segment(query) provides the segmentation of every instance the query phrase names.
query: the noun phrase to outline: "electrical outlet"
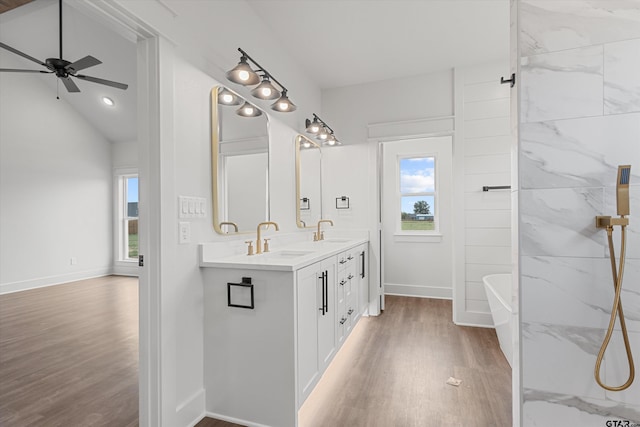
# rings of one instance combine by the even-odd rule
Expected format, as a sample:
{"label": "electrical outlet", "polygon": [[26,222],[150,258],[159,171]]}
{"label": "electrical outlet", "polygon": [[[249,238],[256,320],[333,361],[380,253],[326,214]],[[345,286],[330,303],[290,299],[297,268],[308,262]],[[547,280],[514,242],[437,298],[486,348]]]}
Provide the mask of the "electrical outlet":
{"label": "electrical outlet", "polygon": [[76,265],[77,263],[77,258],[75,257],[71,257],[70,260],[70,265]]}
{"label": "electrical outlet", "polygon": [[186,244],[191,242],[191,234],[190,223],[188,222],[179,222],[179,243],[182,244]]}

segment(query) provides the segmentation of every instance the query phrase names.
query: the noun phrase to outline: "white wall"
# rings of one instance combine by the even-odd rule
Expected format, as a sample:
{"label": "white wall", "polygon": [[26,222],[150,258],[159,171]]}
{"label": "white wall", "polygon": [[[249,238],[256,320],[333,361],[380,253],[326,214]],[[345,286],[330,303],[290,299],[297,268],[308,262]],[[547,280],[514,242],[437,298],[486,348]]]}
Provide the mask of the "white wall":
{"label": "white wall", "polygon": [[138,168],[139,147],[136,141],[128,141],[126,142],[111,142],[111,153],[112,165],[114,169],[123,168]]}
{"label": "white wall", "polygon": [[457,69],[455,75],[456,109],[456,134],[463,173],[462,194],[458,193],[457,197],[463,196],[463,215],[459,230],[464,236],[456,250],[463,252],[464,265],[458,265],[457,312],[457,322],[462,323],[493,325],[482,280],[484,275],[511,272],[511,190],[500,190],[482,191],[483,186],[511,186],[510,87],[499,82],[501,76],[508,76],[509,65],[506,60]]}
{"label": "white wall", "polygon": [[[112,263],[112,192],[110,144],[75,111],[46,87],[36,75],[4,75],[0,79],[0,115],[2,122],[0,129],[0,284],[0,292],[9,292],[106,274],[110,272]],[[8,68],[12,60],[2,52],[2,65]],[[71,258],[75,258],[76,264],[71,264]]]}
{"label": "white wall", "polygon": [[[160,36],[158,77],[160,81],[158,113],[161,118],[160,134],[150,140],[150,158],[139,160],[146,170],[159,178],[148,197],[155,202],[151,208],[161,210],[160,221],[151,242],[159,242],[158,247],[148,249],[160,259],[149,259],[148,268],[149,287],[157,290],[159,301],[152,301],[151,311],[158,309],[160,357],[157,371],[152,368],[150,382],[156,381],[154,373],[159,371],[160,396],[159,423],[164,426],[184,426],[198,421],[205,411],[204,403],[202,349],[203,342],[202,279],[198,265],[197,243],[212,241],[229,242],[229,248],[237,249],[247,237],[218,236],[213,232],[210,211],[204,219],[190,220],[192,244],[178,245],[178,195],[203,197],[211,202],[211,191],[209,135],[209,90],[217,79],[250,99],[249,90],[227,82],[224,73],[239,62],[237,47],[242,47],[288,87],[290,99],[300,107],[292,114],[279,114],[270,124],[272,174],[270,186],[279,190],[271,196],[271,218],[281,225],[281,232],[296,231],[295,216],[294,128],[301,128],[305,118],[320,110],[320,90],[291,58],[279,48],[279,43],[244,1],[222,2],[182,1],[169,0],[161,2],[115,0],[112,5],[132,27],[141,26]],[[258,105],[270,111],[267,102],[257,101]],[[100,9],[111,10],[111,5],[97,4]]]}
{"label": "white wall", "polygon": [[[491,321],[480,278],[486,273],[510,271],[510,191],[482,193],[481,185],[510,185],[509,109],[509,85],[499,85],[500,76],[508,76],[508,62],[503,63],[481,64],[477,66],[402,79],[327,90],[323,92],[323,118],[335,129],[338,138],[352,145],[323,149],[323,185],[325,216],[336,220],[336,227],[364,227],[377,231],[377,142],[421,135],[454,134],[454,176],[461,176],[458,171],[463,170],[464,182],[455,178],[454,233],[463,238],[457,238],[455,249],[456,322],[468,324],[490,325]],[[351,197],[352,210],[344,212],[334,210],[335,197],[344,193]],[[377,273],[379,256],[377,233],[372,232],[372,267]],[[354,175],[353,170],[363,171]]]}

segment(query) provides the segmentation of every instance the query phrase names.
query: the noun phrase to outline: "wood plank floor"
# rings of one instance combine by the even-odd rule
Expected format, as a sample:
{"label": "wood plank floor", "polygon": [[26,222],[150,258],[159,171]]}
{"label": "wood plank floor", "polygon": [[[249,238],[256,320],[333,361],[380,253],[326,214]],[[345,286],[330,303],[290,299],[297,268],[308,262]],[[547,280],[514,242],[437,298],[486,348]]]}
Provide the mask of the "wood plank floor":
{"label": "wood plank floor", "polygon": [[[499,347],[495,331],[491,329],[455,326],[452,321],[452,301],[388,296],[384,314],[377,317],[363,318],[359,323],[299,413],[299,427],[506,427],[512,425],[511,410],[511,370]],[[231,423],[204,424],[210,420],[205,419],[196,427],[233,427]],[[449,376],[463,380],[459,387],[445,384]]]}
{"label": "wood plank floor", "polygon": [[[455,326],[451,321],[451,301],[388,296],[385,314],[361,320],[300,412],[300,427],[352,427],[511,426],[511,371],[500,350],[494,330]],[[138,279],[115,276],[94,279],[0,296],[0,425],[6,427],[41,426],[98,426],[131,427],[138,425]],[[237,424],[205,418],[196,427],[237,427]],[[444,384],[449,375],[463,380],[458,388]]]}
{"label": "wood plank floor", "polygon": [[4,427],[45,426],[49,427],[98,426],[125,427],[138,426],[138,278],[108,276],[0,296],[0,425]]}

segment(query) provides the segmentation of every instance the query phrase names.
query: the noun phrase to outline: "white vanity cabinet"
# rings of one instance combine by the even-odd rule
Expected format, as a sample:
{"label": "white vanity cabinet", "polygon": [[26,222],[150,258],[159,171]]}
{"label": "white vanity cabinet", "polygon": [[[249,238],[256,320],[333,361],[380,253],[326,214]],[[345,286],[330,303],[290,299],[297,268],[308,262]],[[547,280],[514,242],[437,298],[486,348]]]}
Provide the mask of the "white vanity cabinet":
{"label": "white vanity cabinet", "polygon": [[336,286],[335,281],[336,257],[334,256],[325,260],[303,268],[297,271],[297,344],[298,350],[297,360],[298,366],[298,398],[301,406],[311,392],[336,352],[336,329],[333,322],[336,317]]}
{"label": "white vanity cabinet", "polygon": [[368,243],[363,243],[356,248],[357,264],[357,273],[356,273],[358,284],[358,293],[357,297],[358,301],[358,307],[354,319],[353,318],[354,324],[358,321],[362,314],[368,309],[369,299],[369,276],[368,278],[369,258]]}
{"label": "white vanity cabinet", "polygon": [[359,285],[357,282],[356,249],[352,248],[337,255],[338,262],[337,271],[337,301],[338,315],[336,319],[337,323],[337,335],[338,345],[341,345],[348,335],[354,324],[355,313],[358,312],[358,297],[357,297]]}
{"label": "white vanity cabinet", "polygon": [[208,256],[206,247],[202,244],[200,264],[202,268],[204,280],[204,359],[206,412],[211,416],[240,424],[280,427],[298,427],[298,411],[318,382],[364,309],[360,273],[361,249],[364,239],[341,244],[309,242],[270,253],[252,256],[240,255],[220,259]]}

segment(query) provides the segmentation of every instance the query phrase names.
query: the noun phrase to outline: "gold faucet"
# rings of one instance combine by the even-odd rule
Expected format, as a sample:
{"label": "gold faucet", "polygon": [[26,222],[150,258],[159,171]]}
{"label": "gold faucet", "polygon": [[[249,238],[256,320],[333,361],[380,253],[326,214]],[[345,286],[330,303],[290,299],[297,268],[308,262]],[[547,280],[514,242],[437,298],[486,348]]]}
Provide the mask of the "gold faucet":
{"label": "gold faucet", "polygon": [[270,222],[262,222],[258,224],[257,229],[256,251],[256,254],[260,254],[263,252],[261,244],[261,227],[266,225],[265,229],[268,229],[269,225],[274,225],[276,231],[280,231],[277,223],[269,221]]}
{"label": "gold faucet", "polygon": [[219,224],[221,228],[224,225],[229,225],[234,227],[236,234],[238,231],[238,227],[236,223],[232,222],[222,222]]}
{"label": "gold faucet", "polygon": [[324,240],[324,234],[321,230],[321,223],[326,222],[326,223],[330,223],[332,227],[334,225],[332,220],[322,219],[318,221],[317,228],[317,232],[314,233],[314,241],[317,241]]}

